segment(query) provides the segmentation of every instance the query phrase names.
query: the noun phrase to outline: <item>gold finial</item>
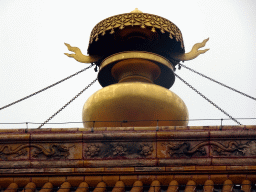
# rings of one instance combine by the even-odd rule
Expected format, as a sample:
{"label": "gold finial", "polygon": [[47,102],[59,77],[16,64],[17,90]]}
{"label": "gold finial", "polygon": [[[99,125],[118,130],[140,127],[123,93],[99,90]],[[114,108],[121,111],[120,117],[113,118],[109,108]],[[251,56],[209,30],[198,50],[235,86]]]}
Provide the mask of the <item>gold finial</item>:
{"label": "gold finial", "polygon": [[144,13],[137,8],[134,8],[136,9],[130,12],[133,13]]}

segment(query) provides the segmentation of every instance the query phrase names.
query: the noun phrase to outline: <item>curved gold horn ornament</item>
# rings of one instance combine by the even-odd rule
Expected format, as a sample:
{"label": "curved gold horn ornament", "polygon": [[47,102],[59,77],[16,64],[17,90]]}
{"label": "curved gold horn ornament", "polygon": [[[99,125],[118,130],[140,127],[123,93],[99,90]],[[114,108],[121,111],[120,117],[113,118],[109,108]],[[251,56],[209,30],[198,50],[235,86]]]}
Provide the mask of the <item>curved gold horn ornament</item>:
{"label": "curved gold horn ornament", "polygon": [[84,63],[94,63],[98,61],[99,61],[100,57],[96,56],[87,56],[82,54],[81,50],[77,47],[73,47],[66,43],[64,43],[67,47],[69,51],[76,53],[74,54],[63,53],[69,57],[72,57],[79,62]]}
{"label": "curved gold horn ornament", "polygon": [[186,61],[194,59],[199,56],[199,55],[204,53],[208,51],[209,49],[200,50],[198,49],[204,47],[207,42],[210,39],[208,38],[204,40],[202,41],[204,42],[198,43],[197,43],[194,45],[189,53],[187,53],[179,55],[173,55],[172,57],[176,60],[182,61]]}

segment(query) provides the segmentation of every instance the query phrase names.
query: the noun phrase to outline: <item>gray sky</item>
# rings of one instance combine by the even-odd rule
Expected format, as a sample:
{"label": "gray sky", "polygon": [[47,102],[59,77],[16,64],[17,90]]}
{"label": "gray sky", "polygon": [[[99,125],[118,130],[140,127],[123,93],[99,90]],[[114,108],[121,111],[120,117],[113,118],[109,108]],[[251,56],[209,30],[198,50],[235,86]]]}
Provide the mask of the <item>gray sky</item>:
{"label": "gray sky", "polygon": [[[97,23],[106,18],[115,15],[129,12],[137,8],[144,12],[159,15],[175,23],[182,31],[186,52],[189,52],[192,46],[206,38],[211,38],[205,46],[211,50],[194,60],[185,62],[184,64],[223,83],[250,95],[256,97],[255,77],[256,67],[256,0],[186,0],[172,1],[168,0],[148,1],[84,1],[58,1],[46,0],[42,1],[28,0],[21,1],[17,0],[0,0],[0,107],[26,96],[66,77],[88,66],[62,54],[68,51],[63,42],[79,47],[86,55],[91,30]],[[59,85],[20,103],[0,111],[0,123],[12,123],[29,122],[42,123],[79,92],[98,75],[91,69]],[[181,69],[178,74],[214,102],[235,118],[256,118],[256,102],[211,82],[185,69]],[[177,79],[171,90],[180,96],[186,104],[190,115],[190,119],[218,119],[227,117],[222,113]],[[65,122],[81,122],[82,107],[88,97],[102,87],[97,83],[85,92],[52,120],[48,123]],[[188,125],[219,125],[221,121],[191,121]],[[43,127],[83,127],[79,124],[48,124]],[[0,124],[0,128],[26,128],[26,124],[18,124],[6,125]],[[256,120],[238,120],[243,124],[255,124]],[[234,121],[224,121],[224,125],[235,125]],[[29,128],[36,128],[40,125],[28,124]]]}

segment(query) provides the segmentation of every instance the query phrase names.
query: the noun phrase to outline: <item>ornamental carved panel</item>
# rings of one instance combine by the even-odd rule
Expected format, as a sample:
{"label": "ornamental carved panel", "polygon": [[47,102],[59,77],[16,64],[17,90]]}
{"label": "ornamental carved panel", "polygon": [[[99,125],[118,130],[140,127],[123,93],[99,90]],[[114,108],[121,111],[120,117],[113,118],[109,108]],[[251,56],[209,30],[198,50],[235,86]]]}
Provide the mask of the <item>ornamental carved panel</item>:
{"label": "ornamental carved panel", "polygon": [[29,144],[5,144],[0,146],[0,160],[5,160],[3,161],[10,160],[20,160],[29,159]]}
{"label": "ornamental carved panel", "polygon": [[201,142],[195,141],[176,141],[172,142],[166,142],[161,144],[163,148],[164,146],[165,148],[165,153],[168,158],[168,156],[171,157],[175,158],[186,157],[188,158],[193,157],[206,157],[208,154],[208,146],[209,142],[207,141],[199,141]]}
{"label": "ornamental carved panel", "polygon": [[85,143],[84,146],[84,158],[87,159],[117,159],[124,158],[122,159],[133,158],[151,158],[156,156],[156,152],[154,144],[150,142],[100,142],[96,143]]}
{"label": "ornamental carved panel", "polygon": [[44,145],[46,144],[41,145],[37,144],[31,144],[31,154],[32,158],[37,159],[67,159],[70,155],[70,148],[75,147],[73,146],[69,146],[62,144],[51,144],[53,143]]}
{"label": "ornamental carved panel", "polygon": [[221,141],[178,141],[164,142],[159,145],[158,157],[161,158],[171,158],[180,158],[184,157],[188,158],[195,157],[210,157],[214,156],[223,157],[229,156],[227,157],[247,157],[256,156],[256,140],[240,140],[236,141],[232,140],[225,140]]}
{"label": "ornamental carved panel", "polygon": [[256,156],[256,140],[240,140],[236,141],[230,140],[232,141],[221,141],[219,142],[211,141],[211,152],[213,156],[224,156],[243,157]]}
{"label": "ornamental carved panel", "polygon": [[43,159],[41,158],[48,159],[59,159],[63,158],[66,159],[70,154],[70,148],[63,144],[35,144],[31,143],[33,144],[6,144],[1,146],[0,151],[0,160],[12,160],[25,159],[29,159],[29,150],[31,150],[31,158],[36,159]]}

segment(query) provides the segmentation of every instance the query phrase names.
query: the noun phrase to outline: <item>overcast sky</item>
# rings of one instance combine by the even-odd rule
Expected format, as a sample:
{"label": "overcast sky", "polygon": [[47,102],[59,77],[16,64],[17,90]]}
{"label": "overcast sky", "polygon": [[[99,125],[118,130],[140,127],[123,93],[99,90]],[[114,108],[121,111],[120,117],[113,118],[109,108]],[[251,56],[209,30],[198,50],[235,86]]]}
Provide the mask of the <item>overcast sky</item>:
{"label": "overcast sky", "polygon": [[[194,60],[183,63],[196,70],[221,82],[250,95],[256,98],[256,34],[256,0],[182,0],[176,1],[172,0],[144,1],[93,1],[83,0],[79,1],[27,0],[0,0],[0,107],[8,104],[41,89],[66,77],[86,67],[88,64],[82,64],[62,54],[68,51],[63,42],[79,47],[86,55],[89,41],[90,32],[97,23],[106,18],[115,15],[129,12],[137,8],[144,12],[161,16],[175,23],[182,31],[186,52],[189,52],[192,46],[206,38],[211,38],[205,46],[211,50]],[[0,123],[16,123],[29,122],[40,123],[45,121],[87,85],[97,77],[92,67],[91,69],[57,86],[26,100],[0,111]],[[183,68],[176,72],[197,89],[232,116],[236,118],[256,118],[256,101],[252,100],[213,83]],[[190,119],[219,119],[228,117],[222,113],[177,79],[171,90],[181,97],[186,104],[189,111]],[[102,87],[97,82],[48,123],[81,122],[82,108],[88,97]],[[191,121],[188,125],[220,125],[220,121],[208,121]],[[69,124],[48,124],[43,127],[82,127],[82,123],[71,123]],[[0,128],[26,128],[26,124],[0,124]],[[255,124],[256,120],[241,120],[241,124]],[[237,125],[232,121],[223,121],[224,125]],[[28,124],[28,128],[37,128],[39,124]]]}

